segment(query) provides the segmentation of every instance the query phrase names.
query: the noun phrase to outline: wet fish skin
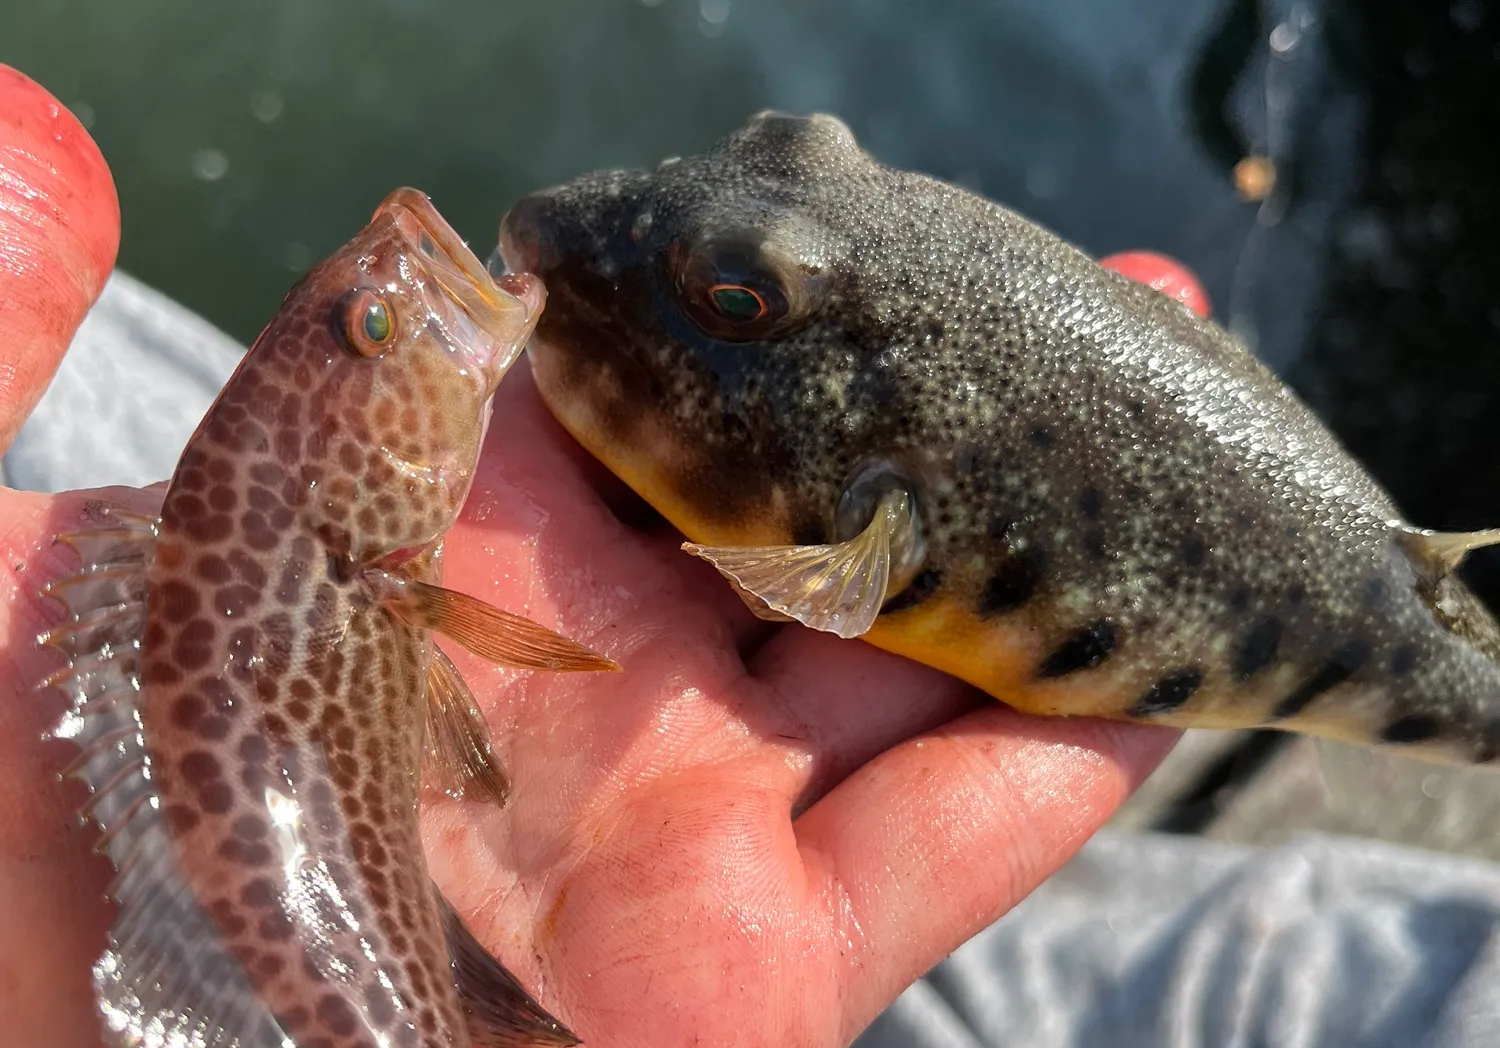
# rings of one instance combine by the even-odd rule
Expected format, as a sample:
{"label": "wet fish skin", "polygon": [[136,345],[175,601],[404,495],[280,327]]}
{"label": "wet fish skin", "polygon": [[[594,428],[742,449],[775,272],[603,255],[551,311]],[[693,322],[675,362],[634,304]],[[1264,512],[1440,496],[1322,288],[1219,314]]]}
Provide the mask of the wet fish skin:
{"label": "wet fish skin", "polygon": [[535,625],[440,588],[442,538],[457,518],[473,478],[495,388],[525,342],[545,299],[540,283],[524,275],[493,282],[421,193],[397,190],[360,234],[297,283],[189,440],[155,518],[108,510],[98,528],[63,537],[81,552],[82,572],[50,587],[72,619],[41,639],[69,656],[69,666],[42,683],[68,692],[75,707],[60,731],[82,746],[74,771],[95,790],[88,809],[119,872],[111,891],[122,910],[95,976],[105,1021],[120,1043],[311,1047],[566,1045],[577,1041],[478,946],[429,880],[418,827],[418,795],[435,722],[459,742],[444,752],[469,768],[428,768],[429,775],[453,774],[498,800],[505,789],[468,689],[432,641],[433,628],[507,641],[496,658],[545,669],[610,669],[614,664]]}
{"label": "wet fish skin", "polygon": [[[1465,550],[1496,535],[1439,536],[1405,525],[1397,506],[1295,395],[1224,330],[1156,292],[1105,268],[1031,221],[963,189],[875,162],[837,118],[764,113],[702,155],[666,161],[654,171],[599,171],[520,200],[502,222],[498,262],[540,274],[551,298],[529,350],[538,387],[549,408],[580,442],[690,538],[690,550],[714,562],[758,613],[856,636],[959,676],[1023,711],[1220,728],[1263,726],[1391,746],[1440,761],[1492,763],[1500,753],[1500,628],[1452,572]],[[887,498],[909,497],[907,517]]]}

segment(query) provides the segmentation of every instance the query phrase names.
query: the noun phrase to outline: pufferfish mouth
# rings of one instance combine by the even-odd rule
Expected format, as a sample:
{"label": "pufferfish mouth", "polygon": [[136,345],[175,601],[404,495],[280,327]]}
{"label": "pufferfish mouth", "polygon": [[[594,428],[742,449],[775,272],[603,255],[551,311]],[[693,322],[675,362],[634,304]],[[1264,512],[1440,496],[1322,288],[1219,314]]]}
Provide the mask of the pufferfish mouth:
{"label": "pufferfish mouth", "polygon": [[548,203],[546,191],[524,197],[514,205],[501,221],[498,246],[489,260],[489,271],[498,277],[504,273],[527,272],[544,272],[557,264],[557,252],[552,239],[550,225],[543,216]]}
{"label": "pufferfish mouth", "polygon": [[433,280],[487,337],[489,345],[466,347],[477,359],[473,362],[491,377],[492,385],[500,379],[520,355],[540,317],[547,295],[542,279],[530,273],[514,273],[492,278],[480,261],[434,207],[427,195],[406,186],[390,193],[375,211],[375,218],[390,216]]}

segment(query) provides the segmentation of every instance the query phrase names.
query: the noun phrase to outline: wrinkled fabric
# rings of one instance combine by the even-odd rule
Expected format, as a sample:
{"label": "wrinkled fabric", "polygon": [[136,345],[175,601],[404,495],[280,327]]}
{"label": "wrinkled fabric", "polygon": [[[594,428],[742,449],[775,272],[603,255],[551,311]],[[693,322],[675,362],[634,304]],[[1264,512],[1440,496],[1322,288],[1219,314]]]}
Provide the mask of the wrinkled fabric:
{"label": "wrinkled fabric", "polygon": [[[904,993],[858,1041],[859,1048],[1469,1048],[1500,1045],[1500,866],[1364,840],[1306,837],[1275,849],[1249,849],[1188,837],[1104,833],[1010,914],[980,934]],[[80,331],[56,379],[0,465],[12,486],[44,491],[163,480],[244,348],[200,318],[118,272]]]}
{"label": "wrinkled fabric", "polygon": [[79,329],[49,388],[2,460],[6,484],[27,490],[54,491],[119,484],[142,486],[167,479],[189,437],[243,353],[244,347],[211,324],[118,270]]}
{"label": "wrinkled fabric", "polygon": [[1500,1045],[1500,866],[1366,840],[1307,837],[1274,849],[1249,849],[1186,836],[1105,834],[1088,843],[1078,857],[1002,920],[980,934],[904,994],[859,1041],[860,1048],[911,1046],[1074,1048],[1449,1048]]}

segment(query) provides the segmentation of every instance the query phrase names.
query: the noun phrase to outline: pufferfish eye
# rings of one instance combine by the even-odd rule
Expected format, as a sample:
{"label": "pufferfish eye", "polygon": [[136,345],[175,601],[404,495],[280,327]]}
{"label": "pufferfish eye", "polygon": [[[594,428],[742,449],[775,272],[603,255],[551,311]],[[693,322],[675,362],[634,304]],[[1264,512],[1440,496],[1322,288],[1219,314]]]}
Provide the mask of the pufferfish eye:
{"label": "pufferfish eye", "polygon": [[394,342],[397,334],[394,313],[384,295],[371,288],[359,288],[348,293],[341,300],[334,317],[334,326],[342,344],[348,351],[361,358],[374,359],[384,354]]}
{"label": "pufferfish eye", "polygon": [[760,320],[769,313],[770,308],[763,297],[753,289],[742,285],[728,284],[719,284],[708,290],[715,309],[726,319],[735,322]]}
{"label": "pufferfish eye", "polygon": [[819,281],[813,271],[759,244],[720,241],[674,252],[677,297],[684,312],[705,335],[718,340],[734,342],[760,341],[784,335],[808,316],[817,302]]}

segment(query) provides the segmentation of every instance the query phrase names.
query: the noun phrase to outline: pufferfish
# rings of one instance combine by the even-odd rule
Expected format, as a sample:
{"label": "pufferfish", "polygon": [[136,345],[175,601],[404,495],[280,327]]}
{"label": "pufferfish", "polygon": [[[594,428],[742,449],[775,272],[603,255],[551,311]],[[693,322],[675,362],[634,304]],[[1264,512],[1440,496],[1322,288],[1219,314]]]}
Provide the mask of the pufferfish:
{"label": "pufferfish", "polygon": [[1453,572],[1470,549],[1500,540],[1500,532],[1436,533],[1406,524],[1393,500],[1282,382],[1226,331],[1163,294],[1115,272],[1022,216],[957,186],[875,162],[837,118],[764,112],[701,156],[666,160],[656,170],[599,172],[523,198],[504,219],[494,265],[540,275],[550,298],[528,349],[542,399],[573,436],[691,540],[684,548],[716,566],[758,614],[864,640],[955,675],[1024,713],[1097,716],[1186,727],[1269,727],[1362,744],[1391,744],[1438,761],[1487,764],[1500,756],[1500,627]]}

